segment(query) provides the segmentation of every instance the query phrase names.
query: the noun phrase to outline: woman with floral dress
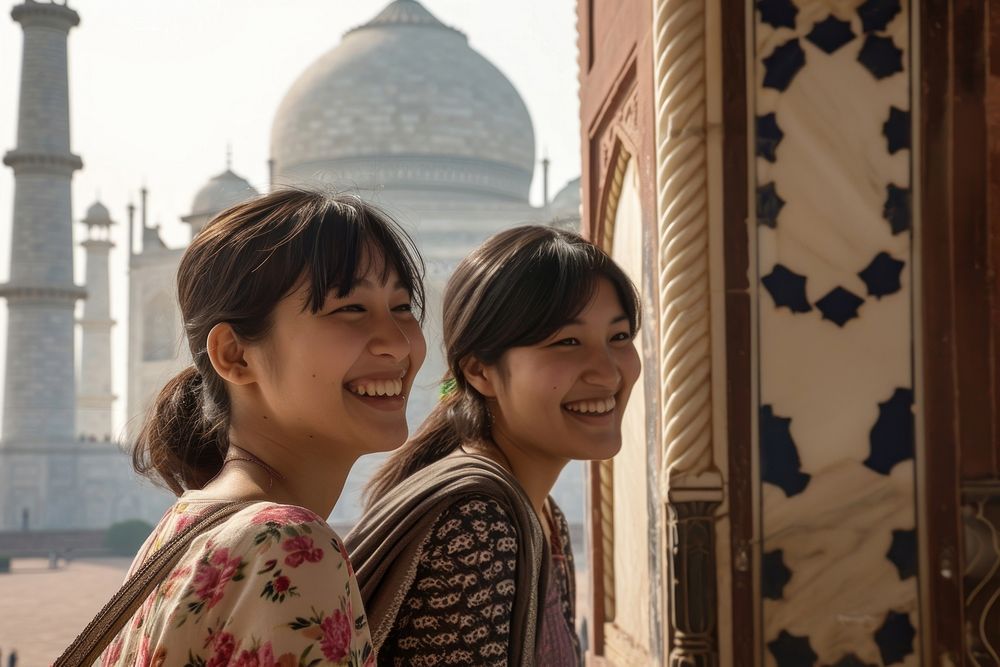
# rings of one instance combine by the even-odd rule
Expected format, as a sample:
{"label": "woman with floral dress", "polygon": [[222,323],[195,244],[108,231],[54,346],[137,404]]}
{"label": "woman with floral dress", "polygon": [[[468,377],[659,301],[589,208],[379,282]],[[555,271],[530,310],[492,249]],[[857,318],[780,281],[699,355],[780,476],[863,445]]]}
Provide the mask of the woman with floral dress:
{"label": "woman with floral dress", "polygon": [[405,399],[426,352],[418,315],[422,302],[421,263],[409,239],[392,220],[355,197],[282,188],[222,212],[194,239],[181,260],[177,277],[178,299],[193,363],[165,385],[149,411],[134,452],[135,467],[180,495],[139,552],[133,572],[157,549],[211,508],[232,501],[250,501],[243,509],[198,535],[102,655],[101,665],[256,666],[375,665],[375,654],[354,573],[342,542],[325,521],[335,505],[352,464],[360,455],[397,448],[406,438]]}
{"label": "woman with floral dress", "polygon": [[566,520],[549,493],[569,461],[609,459],[620,449],[622,416],[641,367],[633,339],[639,325],[639,303],[635,288],[621,269],[600,249],[575,234],[542,226],[523,226],[493,235],[459,264],[446,287],[443,300],[443,334],[449,370],[440,401],[413,438],[390,457],[371,482],[368,509],[345,541],[355,565],[380,665],[398,667],[445,665],[574,667],[582,662],[575,629],[573,560]]}

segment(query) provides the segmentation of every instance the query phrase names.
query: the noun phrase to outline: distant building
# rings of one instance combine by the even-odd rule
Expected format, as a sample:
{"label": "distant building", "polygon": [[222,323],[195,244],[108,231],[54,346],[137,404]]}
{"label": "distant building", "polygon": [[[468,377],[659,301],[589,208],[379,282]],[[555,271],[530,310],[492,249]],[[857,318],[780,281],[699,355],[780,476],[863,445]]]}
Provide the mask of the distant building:
{"label": "distant building", "polygon": [[[508,78],[469,45],[465,34],[442,23],[416,0],[394,0],[370,21],[347,32],[339,43],[307,69],[292,86],[277,110],[271,133],[271,182],[259,189],[285,184],[314,185],[357,192],[395,216],[412,234],[426,262],[428,359],[417,379],[409,408],[410,422],[416,426],[438,397],[437,384],[444,370],[440,342],[440,298],[444,284],[459,259],[491,234],[520,223],[550,223],[576,229],[580,220],[579,179],[571,182],[542,207],[531,206],[528,196],[536,165],[534,130],[526,106]],[[144,204],[137,234],[141,248],[130,256],[128,383],[125,394],[128,436],[132,439],[150,402],[167,380],[191,362],[176,301],[174,277],[183,248],[168,247],[148,221]],[[99,232],[111,217],[96,203],[86,221],[100,236],[87,242],[88,275],[100,284],[85,286],[90,294],[82,324],[85,356],[78,399],[72,399],[72,323],[73,299],[61,295],[59,355],[66,360],[60,375],[29,396],[10,388],[19,379],[8,370],[7,423],[17,424],[18,400],[35,405],[42,420],[57,409],[62,417],[60,438],[87,441],[89,449],[116,449],[114,443],[100,444],[108,433],[93,433],[93,415],[110,409],[110,349],[103,340],[111,328],[111,315],[101,303],[106,298],[105,239]],[[196,235],[216,213],[259,192],[227,164],[225,171],[209,180],[193,198],[190,213],[182,218]],[[40,264],[71,256],[68,176],[36,186],[40,197],[64,197],[59,216],[49,216],[61,242]],[[582,465],[570,465],[555,492],[572,522],[583,522]],[[371,456],[358,463],[333,520],[348,523],[358,514],[358,490],[380,458]],[[24,499],[51,495],[34,468],[18,475],[18,490],[0,491],[19,518]],[[52,78],[26,71],[22,81],[22,116],[50,118],[33,107],[51,98],[32,91]],[[46,343],[35,329],[23,330],[11,319],[8,354],[21,354],[19,345]],[[14,13],[49,12],[61,17],[77,17],[67,7],[28,2]],[[60,71],[65,86],[65,37],[58,57],[47,55],[48,68]],[[66,525],[102,523],[78,507]],[[53,120],[66,135],[64,151],[68,151],[68,113]],[[60,289],[74,290],[73,298],[83,298],[83,291],[64,276]],[[161,494],[144,516],[152,519],[165,500]],[[50,460],[40,446],[32,458],[41,466]],[[0,477],[14,470],[0,458]],[[15,204],[15,230],[24,228],[21,217]],[[69,471],[63,477],[87,485],[77,474]],[[74,487],[72,499],[92,492]],[[6,427],[0,452],[9,447]],[[64,34],[75,18],[63,18]],[[81,415],[74,426],[71,406]],[[543,173],[547,199],[547,159]],[[12,525],[5,514],[0,528]],[[46,517],[41,525],[56,525]]]}

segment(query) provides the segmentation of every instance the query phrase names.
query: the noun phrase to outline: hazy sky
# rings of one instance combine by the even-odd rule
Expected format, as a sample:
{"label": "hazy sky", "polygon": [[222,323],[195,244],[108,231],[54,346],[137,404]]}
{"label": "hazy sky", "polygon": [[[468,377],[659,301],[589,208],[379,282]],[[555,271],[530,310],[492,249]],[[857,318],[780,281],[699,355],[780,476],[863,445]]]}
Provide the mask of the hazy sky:
{"label": "hazy sky", "polygon": [[[226,144],[233,146],[233,169],[262,190],[266,184],[271,121],[282,97],[302,71],[322,54],[338,44],[345,30],[367,21],[389,2],[382,0],[70,0],[82,19],[69,38],[72,147],[86,165],[73,180],[73,208],[78,221],[98,194],[120,224],[126,220],[125,206],[144,182],[150,190],[150,223],[161,223],[167,244],[184,244],[189,232],[179,217],[187,213],[196,190],[225,167]],[[575,0],[423,0],[423,4],[442,21],[465,32],[472,47],[494,63],[510,80],[523,97],[533,119],[538,157],[546,150],[551,160],[552,194],[580,171]],[[0,0],[0,148],[3,152],[15,146],[22,31],[8,16],[16,2]],[[14,174],[7,167],[0,178],[0,276],[8,276]],[[118,246],[112,256],[114,318],[126,323],[124,227],[115,229]],[[125,326],[117,328],[115,393],[124,398]],[[531,200],[541,201],[540,171],[536,171]],[[6,314],[0,311],[0,344],[5,340]],[[121,427],[124,407],[118,399],[116,429]],[[78,282],[82,282],[82,260],[77,258]]]}

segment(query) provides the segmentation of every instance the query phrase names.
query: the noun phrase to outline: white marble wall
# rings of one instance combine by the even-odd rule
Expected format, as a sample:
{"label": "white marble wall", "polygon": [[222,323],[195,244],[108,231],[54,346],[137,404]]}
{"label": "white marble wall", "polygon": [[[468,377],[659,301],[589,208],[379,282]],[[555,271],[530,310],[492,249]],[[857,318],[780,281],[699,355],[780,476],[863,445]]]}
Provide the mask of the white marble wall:
{"label": "white marble wall", "polygon": [[763,631],[764,664],[780,666],[920,664],[912,405],[912,366],[911,241],[909,227],[911,69],[908,7],[903,0],[758,0],[755,4],[755,105],[759,352]]}

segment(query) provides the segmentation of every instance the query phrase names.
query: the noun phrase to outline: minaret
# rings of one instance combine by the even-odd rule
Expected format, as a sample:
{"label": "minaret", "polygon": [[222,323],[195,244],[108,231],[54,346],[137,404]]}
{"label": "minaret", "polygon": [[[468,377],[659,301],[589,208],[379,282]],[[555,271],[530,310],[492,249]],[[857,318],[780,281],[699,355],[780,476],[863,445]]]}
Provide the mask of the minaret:
{"label": "minaret", "polygon": [[98,201],[89,208],[83,221],[88,227],[88,238],[80,244],[86,251],[86,281],[87,295],[80,324],[82,333],[77,422],[77,432],[86,439],[93,437],[99,440],[111,440],[111,412],[115,397],[112,392],[111,336],[114,323],[110,315],[109,253],[114,244],[109,237],[113,222],[107,208]]}
{"label": "minaret", "polygon": [[85,296],[84,290],[74,284],[71,179],[74,171],[82,167],[82,160],[70,151],[67,44],[68,31],[79,23],[79,15],[67,6],[29,1],[12,8],[11,17],[23,27],[23,50],[16,148],[5,154],[4,163],[14,171],[14,198],[9,282],[0,287],[0,295],[8,300],[8,321],[4,410],[0,454],[34,456],[33,463],[14,480],[9,457],[0,480],[0,527],[20,527],[24,510],[30,509],[18,497],[29,489],[12,489],[12,482],[23,488],[28,473],[36,501],[32,502],[31,526],[52,526],[68,521],[75,500],[58,496],[75,486],[75,465],[71,457],[54,456],[61,450],[72,450],[75,434],[74,302]]}
{"label": "minaret", "polygon": [[543,201],[542,206],[544,207],[549,205],[549,172],[550,162],[547,153],[541,162],[543,175]]}

